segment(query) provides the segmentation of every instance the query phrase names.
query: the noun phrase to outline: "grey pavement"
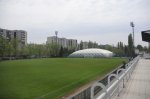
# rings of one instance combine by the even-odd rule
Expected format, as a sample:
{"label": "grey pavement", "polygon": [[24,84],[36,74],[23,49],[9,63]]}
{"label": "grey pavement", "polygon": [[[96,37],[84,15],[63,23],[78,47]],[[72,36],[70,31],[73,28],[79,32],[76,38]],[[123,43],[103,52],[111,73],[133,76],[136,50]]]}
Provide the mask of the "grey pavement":
{"label": "grey pavement", "polygon": [[119,96],[115,97],[115,99],[150,99],[150,59],[140,59],[131,76],[130,80],[126,83],[126,87],[121,91]]}

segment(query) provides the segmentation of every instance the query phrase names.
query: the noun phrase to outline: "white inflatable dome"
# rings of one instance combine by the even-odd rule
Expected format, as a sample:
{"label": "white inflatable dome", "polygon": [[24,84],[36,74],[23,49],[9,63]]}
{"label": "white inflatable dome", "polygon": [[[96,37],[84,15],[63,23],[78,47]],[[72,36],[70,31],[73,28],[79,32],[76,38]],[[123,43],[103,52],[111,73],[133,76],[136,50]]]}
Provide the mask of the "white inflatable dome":
{"label": "white inflatable dome", "polygon": [[110,51],[102,49],[95,48],[91,48],[89,49],[85,49],[73,52],[73,53],[68,56],[69,57],[75,58],[73,57],[78,58],[87,58],[85,57],[89,58],[92,57],[90,58],[94,57],[92,58],[106,57],[112,57],[113,55],[114,54]]}

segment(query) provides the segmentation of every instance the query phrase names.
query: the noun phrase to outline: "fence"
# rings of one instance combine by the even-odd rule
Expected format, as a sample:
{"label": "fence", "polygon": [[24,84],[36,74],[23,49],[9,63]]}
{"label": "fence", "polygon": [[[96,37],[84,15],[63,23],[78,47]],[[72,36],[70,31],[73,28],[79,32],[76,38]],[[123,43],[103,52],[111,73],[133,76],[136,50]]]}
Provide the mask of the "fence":
{"label": "fence", "polygon": [[128,81],[140,57],[138,56],[131,61],[129,61],[124,67],[123,65],[121,66],[117,69],[113,71],[109,74],[105,76],[102,80],[96,82],[92,85],[84,89],[83,90],[68,97],[67,99],[110,99],[114,96],[118,95],[118,97],[120,92],[125,86],[125,85]]}

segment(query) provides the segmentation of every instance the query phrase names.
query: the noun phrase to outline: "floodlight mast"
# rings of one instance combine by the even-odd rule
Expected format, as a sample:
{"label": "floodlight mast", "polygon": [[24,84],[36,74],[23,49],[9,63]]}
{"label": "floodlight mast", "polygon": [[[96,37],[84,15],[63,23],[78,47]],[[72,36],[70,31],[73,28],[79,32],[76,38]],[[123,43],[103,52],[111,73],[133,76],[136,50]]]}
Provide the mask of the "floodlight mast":
{"label": "floodlight mast", "polygon": [[57,43],[57,42],[58,38],[57,40],[58,31],[55,31],[56,39],[56,45]]}
{"label": "floodlight mast", "polygon": [[135,48],[134,50],[135,46],[134,48],[135,44],[134,38],[135,40],[134,35],[134,28],[135,26],[133,22],[130,22],[130,26],[132,27],[133,39],[133,55],[134,57]]}
{"label": "floodlight mast", "polygon": [[133,22],[130,22],[130,26],[132,27],[133,39],[133,47],[135,42],[134,41],[134,28],[135,26]]}

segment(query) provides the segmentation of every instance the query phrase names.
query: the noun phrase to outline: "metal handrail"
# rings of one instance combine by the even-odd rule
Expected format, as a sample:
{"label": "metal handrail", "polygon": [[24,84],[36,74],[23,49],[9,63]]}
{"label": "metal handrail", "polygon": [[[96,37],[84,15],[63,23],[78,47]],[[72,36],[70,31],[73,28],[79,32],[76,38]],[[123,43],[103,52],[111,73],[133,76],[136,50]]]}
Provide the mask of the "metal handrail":
{"label": "metal handrail", "polygon": [[[112,95],[117,91],[117,95],[119,96],[120,91],[120,87],[119,87],[121,83],[122,80],[123,84],[123,89],[125,86],[125,78],[127,82],[128,81],[130,77],[130,76],[134,69],[140,57],[138,55],[137,57],[133,59],[133,60],[126,64],[125,69],[123,68],[121,68],[117,70],[117,74],[110,74],[108,77],[108,81],[107,79],[108,85],[109,86],[106,86],[103,84],[99,82],[97,82],[91,86],[91,99],[111,99]],[[96,87],[101,87],[103,92],[101,92],[101,94],[96,97],[94,94],[94,88]],[[115,79],[113,80],[115,80],[112,84],[111,81],[111,77],[115,77]],[[120,76],[119,72],[121,71],[123,72]],[[128,79],[127,77],[128,75]]]}

